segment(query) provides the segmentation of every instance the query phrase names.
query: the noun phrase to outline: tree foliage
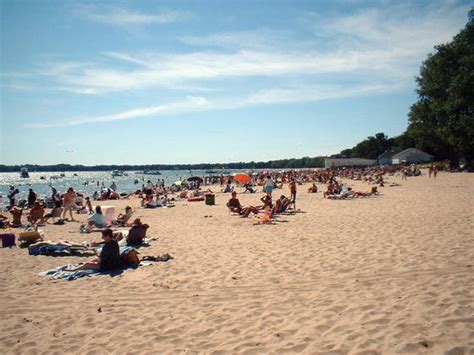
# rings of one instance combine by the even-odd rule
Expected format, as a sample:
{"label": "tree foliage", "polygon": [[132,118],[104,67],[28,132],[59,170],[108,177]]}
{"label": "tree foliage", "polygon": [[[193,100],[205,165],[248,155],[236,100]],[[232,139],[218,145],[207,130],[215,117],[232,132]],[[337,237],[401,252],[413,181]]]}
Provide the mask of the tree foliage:
{"label": "tree foliage", "polygon": [[358,158],[377,159],[378,156],[386,151],[391,149],[395,144],[394,138],[389,138],[383,133],[378,133],[374,136],[370,136],[366,139],[362,141],[352,148],[352,157]]}
{"label": "tree foliage", "polygon": [[[299,159],[286,159],[263,162],[239,162],[219,164],[206,163],[198,164],[164,165],[166,164],[138,165],[99,165],[91,166],[63,164],[51,165],[39,165],[27,164],[23,165],[31,172],[54,172],[77,171],[102,171],[121,170],[130,171],[153,170],[218,170],[223,169],[232,170],[255,169],[281,169],[304,168],[315,168],[324,166],[324,157],[304,157]],[[4,165],[0,165],[0,172],[19,172],[22,166],[16,165],[10,166]]]}
{"label": "tree foliage", "polygon": [[409,125],[405,137],[411,137],[415,143],[417,147],[434,155],[439,159],[449,159],[456,163],[463,157],[470,166],[474,157],[474,32],[473,11],[471,9],[469,22],[463,30],[449,43],[436,46],[434,54],[430,54],[421,66],[420,74],[416,79],[418,86],[417,92],[419,99],[411,108],[409,114]]}

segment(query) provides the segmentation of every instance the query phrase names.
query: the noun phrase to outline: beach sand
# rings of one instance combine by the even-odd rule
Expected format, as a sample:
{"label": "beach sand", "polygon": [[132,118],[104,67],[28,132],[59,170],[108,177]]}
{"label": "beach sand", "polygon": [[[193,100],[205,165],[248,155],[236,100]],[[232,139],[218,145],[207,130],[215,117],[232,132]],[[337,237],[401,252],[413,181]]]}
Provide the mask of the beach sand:
{"label": "beach sand", "polygon": [[[300,213],[280,217],[275,225],[253,225],[254,218],[244,219],[231,215],[225,205],[230,195],[217,193],[215,207],[201,203],[176,202],[176,208],[147,210],[138,208],[134,216],[151,225],[148,235],[157,238],[149,247],[140,249],[142,255],[172,254],[173,260],[126,271],[119,276],[84,278],[71,282],[41,277],[37,273],[65,264],[85,260],[79,257],[28,256],[25,248],[0,249],[0,353],[181,353],[306,353],[310,354],[426,353],[472,354],[474,350],[474,174],[461,173],[457,174],[441,173],[436,180],[423,176],[402,181],[400,177],[389,177],[403,186],[380,188],[381,196],[347,201],[325,200],[321,193],[307,194],[308,185],[298,186],[297,208],[301,209]],[[78,241],[101,239],[99,233],[88,234],[70,233],[78,230],[80,224],[71,222],[63,226],[49,225],[42,227],[48,239]],[[237,195],[243,204],[259,204],[260,194]],[[139,200],[103,202],[121,209],[128,203],[137,208]],[[370,185],[348,181],[357,190],[368,191]]]}

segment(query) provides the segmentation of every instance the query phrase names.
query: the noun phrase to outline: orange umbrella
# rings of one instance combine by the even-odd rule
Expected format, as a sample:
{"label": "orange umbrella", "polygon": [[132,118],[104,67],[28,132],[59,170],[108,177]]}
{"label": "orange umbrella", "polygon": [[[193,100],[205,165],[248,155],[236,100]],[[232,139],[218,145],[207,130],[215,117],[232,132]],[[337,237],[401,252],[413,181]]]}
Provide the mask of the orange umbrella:
{"label": "orange umbrella", "polygon": [[251,177],[249,175],[242,173],[236,173],[234,177],[237,181],[243,184],[247,183],[251,181]]}

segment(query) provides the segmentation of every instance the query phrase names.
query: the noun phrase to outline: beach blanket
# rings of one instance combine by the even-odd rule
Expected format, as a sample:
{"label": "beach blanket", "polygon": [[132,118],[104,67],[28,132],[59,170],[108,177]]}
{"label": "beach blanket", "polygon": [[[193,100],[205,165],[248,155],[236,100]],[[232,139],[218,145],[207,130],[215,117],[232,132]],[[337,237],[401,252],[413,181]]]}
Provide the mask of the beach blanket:
{"label": "beach blanket", "polygon": [[[69,281],[73,281],[83,277],[108,276],[112,277],[117,276],[121,274],[126,270],[130,269],[130,267],[123,269],[118,269],[104,272],[92,270],[81,270],[77,271],[67,270],[82,265],[80,264],[67,264],[67,265],[48,270],[43,272],[39,273],[40,276],[50,276],[54,279],[60,279]],[[141,261],[139,266],[147,266],[155,264],[155,262],[149,261]]]}
{"label": "beach blanket", "polygon": [[78,266],[81,264],[68,264],[68,265],[61,267],[56,268],[39,273],[40,276],[50,276],[54,279],[61,279],[71,281],[87,276],[91,277],[94,276],[99,276],[103,275],[116,276],[122,273],[124,269],[120,269],[104,272],[92,270],[83,270],[75,271],[67,270]]}

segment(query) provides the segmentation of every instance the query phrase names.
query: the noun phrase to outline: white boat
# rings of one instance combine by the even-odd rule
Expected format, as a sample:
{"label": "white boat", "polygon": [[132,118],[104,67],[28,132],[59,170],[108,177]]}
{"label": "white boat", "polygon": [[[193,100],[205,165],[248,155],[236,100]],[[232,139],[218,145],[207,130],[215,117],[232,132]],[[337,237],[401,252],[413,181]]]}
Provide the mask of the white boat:
{"label": "white boat", "polygon": [[111,174],[112,174],[112,177],[117,177],[124,176],[124,172],[119,170],[113,170]]}
{"label": "white boat", "polygon": [[28,178],[30,177],[28,171],[29,170],[25,167],[23,167],[21,168],[20,177],[23,178]]}
{"label": "white boat", "polygon": [[148,175],[161,175],[161,172],[160,172],[156,170],[145,170],[144,169],[143,174]]}

